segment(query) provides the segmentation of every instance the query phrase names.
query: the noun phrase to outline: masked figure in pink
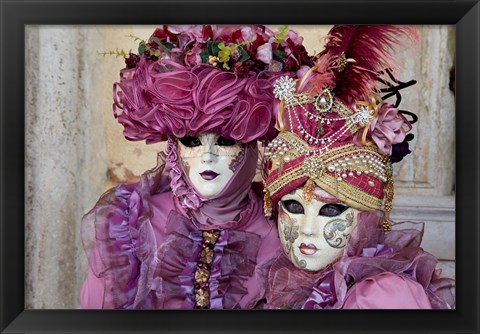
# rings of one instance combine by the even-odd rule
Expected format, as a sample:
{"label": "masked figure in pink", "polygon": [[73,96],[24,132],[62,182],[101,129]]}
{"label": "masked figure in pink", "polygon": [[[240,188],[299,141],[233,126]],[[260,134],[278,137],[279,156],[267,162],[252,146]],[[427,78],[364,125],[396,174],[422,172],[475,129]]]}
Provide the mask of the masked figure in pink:
{"label": "masked figure in pink", "polygon": [[[274,262],[269,272],[265,309],[292,309],[445,309],[454,308],[453,280],[440,277],[440,271],[436,269],[437,259],[420,248],[423,232],[423,223],[391,223],[389,216],[392,206],[394,185],[392,163],[400,161],[409,151],[407,142],[413,135],[407,135],[416,119],[413,113],[398,110],[398,83],[405,87],[415,82],[401,83],[392,75],[392,49],[406,36],[416,40],[416,32],[412,28],[396,26],[334,26],[327,36],[325,48],[316,58],[315,66],[303,77],[298,80],[285,76],[277,80],[274,86],[275,95],[280,100],[277,127],[281,133],[269,144],[265,154],[265,211],[277,220],[279,234],[284,251]],[[388,95],[397,95],[396,105],[383,101]]]}
{"label": "masked figure in pink", "polygon": [[139,54],[130,54],[126,61],[127,67],[120,72],[120,81],[114,84],[114,114],[124,127],[124,135],[129,140],[145,140],[146,144],[167,141],[166,155],[160,153],[157,167],[145,173],[138,183],[121,185],[105,193],[83,220],[83,239],[89,258],[88,274],[81,292],[81,307],[117,309],[223,309],[252,308],[264,297],[268,268],[282,249],[274,223],[264,218],[262,201],[252,189],[258,158],[257,141],[266,141],[276,136],[272,84],[278,76],[287,73],[293,77],[312,63],[296,33],[285,28],[276,34],[264,26],[233,27],[189,26],[166,26],[157,29],[147,41],[140,41]]}

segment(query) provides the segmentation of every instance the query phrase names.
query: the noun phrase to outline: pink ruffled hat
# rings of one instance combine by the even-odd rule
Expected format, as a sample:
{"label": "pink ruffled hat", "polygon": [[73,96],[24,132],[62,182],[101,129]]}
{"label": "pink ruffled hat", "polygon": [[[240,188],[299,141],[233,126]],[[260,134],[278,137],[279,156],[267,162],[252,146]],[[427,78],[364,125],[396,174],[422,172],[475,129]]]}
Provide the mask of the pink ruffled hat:
{"label": "pink ruffled hat", "polygon": [[120,81],[114,84],[114,115],[124,127],[124,135],[129,140],[145,140],[147,144],[164,141],[171,137],[180,137],[206,132],[215,132],[228,138],[244,142],[273,138],[277,133],[274,126],[277,119],[271,106],[276,102],[272,91],[274,81],[283,73],[296,78],[296,71],[300,72],[313,65],[313,60],[302,45],[303,39],[285,26],[276,33],[264,26],[206,26],[164,26],[155,30],[148,40],[140,40],[138,54],[130,53],[126,60],[126,67],[120,71]]}

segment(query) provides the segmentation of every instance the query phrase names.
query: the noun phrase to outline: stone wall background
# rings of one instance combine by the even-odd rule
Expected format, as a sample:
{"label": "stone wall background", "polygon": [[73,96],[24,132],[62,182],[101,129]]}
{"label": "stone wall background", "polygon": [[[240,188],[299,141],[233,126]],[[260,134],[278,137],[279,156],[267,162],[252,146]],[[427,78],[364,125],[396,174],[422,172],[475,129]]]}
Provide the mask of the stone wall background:
{"label": "stone wall background", "polygon": [[[122,126],[115,121],[112,112],[112,83],[118,79],[118,72],[124,65],[123,59],[97,54],[106,50],[135,49],[138,44],[126,35],[131,34],[146,39],[156,26],[42,26],[26,26],[25,92],[26,126],[25,187],[25,309],[74,309],[78,307],[78,296],[86,271],[86,258],[81,245],[79,227],[80,219],[94,204],[103,191],[118,183],[134,181],[145,171],[155,165],[157,152],[164,149],[163,144],[148,145],[125,140],[122,134]],[[418,84],[402,91],[402,108],[416,112],[420,119],[414,126],[413,153],[395,167],[396,183],[395,209],[391,214],[395,220],[424,221],[426,226],[423,247],[438,257],[446,276],[455,278],[455,211],[454,200],[455,178],[455,111],[454,94],[450,88],[451,72],[455,63],[455,26],[419,26],[421,42],[418,46],[397,51],[404,71],[399,79],[405,81],[416,79]],[[321,50],[320,37],[325,35],[331,26],[290,26],[305,38],[305,44],[310,54]]]}

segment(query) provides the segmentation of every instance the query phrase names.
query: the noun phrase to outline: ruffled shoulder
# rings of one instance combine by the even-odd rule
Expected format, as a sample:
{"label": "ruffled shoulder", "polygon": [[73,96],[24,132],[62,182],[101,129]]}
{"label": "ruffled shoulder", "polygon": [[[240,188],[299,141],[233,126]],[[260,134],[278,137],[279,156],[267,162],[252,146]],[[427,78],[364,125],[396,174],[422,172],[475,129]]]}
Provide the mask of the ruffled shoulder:
{"label": "ruffled shoulder", "polygon": [[394,274],[390,272],[384,272],[367,278],[353,286],[348,292],[344,303],[341,309],[428,309],[432,308],[428,298],[422,285],[415,281],[407,277]]}
{"label": "ruffled shoulder", "polygon": [[[422,308],[446,309],[454,308],[455,300],[453,292],[455,281],[447,278],[440,278],[441,272],[436,267],[438,260],[431,254],[423,250],[420,246],[423,234],[423,224],[408,222],[394,224],[394,230],[386,233],[379,228],[378,217],[375,213],[362,213],[362,222],[351,236],[351,241],[344,251],[344,255],[335,262],[318,273],[307,273],[295,268],[287,258],[283,255],[274,263],[269,274],[269,289],[266,308],[336,309],[342,308],[350,291],[364,293],[369,290],[370,295],[362,305],[367,305],[369,298],[375,299],[374,291],[379,291],[379,297],[389,294],[381,285],[387,282],[390,287],[400,285],[391,282],[400,282],[406,292],[419,290],[426,300],[421,304]],[[399,306],[398,301],[392,301],[389,308]],[[352,290],[356,285],[360,286]]]}
{"label": "ruffled shoulder", "polygon": [[[423,235],[424,223],[403,222],[393,224],[393,230],[384,234],[379,240],[379,244],[365,244],[361,251],[352,256],[344,256],[334,267],[338,282],[343,281],[349,286],[353,286],[359,282],[384,273],[390,273],[416,283],[423,288],[425,294],[428,298],[432,308],[439,309],[449,309],[455,306],[453,291],[455,284],[454,280],[446,278],[440,278],[441,270],[436,269],[438,262],[437,258],[420,247]],[[337,295],[340,305],[345,299],[347,291],[343,286],[337,288]]]}
{"label": "ruffled shoulder", "polygon": [[[368,246],[362,249],[361,253],[354,256],[343,256],[334,266],[336,297],[337,301],[333,307],[338,308],[342,307],[350,288],[361,282],[365,286],[366,279],[371,283],[372,277],[382,277],[382,275],[390,275],[389,278],[396,277],[401,279],[407,289],[421,288],[429,303],[422,303],[423,307],[428,304],[434,309],[449,309],[454,307],[454,298],[452,293],[454,285],[454,280],[439,277],[440,271],[436,269],[438,259],[418,246],[421,240],[419,235],[423,234],[423,224],[412,230],[408,229],[392,231],[391,236],[387,233],[384,240],[385,243]],[[382,280],[383,283],[394,281],[390,280]],[[394,306],[398,304],[394,301],[390,304]],[[386,243],[391,240],[391,244]],[[375,280],[376,284],[380,280]]]}
{"label": "ruffled shoulder", "polygon": [[[447,278],[440,278],[441,270],[436,269],[438,262],[437,258],[420,247],[424,232],[424,223],[416,222],[398,222],[393,224],[393,230],[385,233],[379,227],[378,218],[372,213],[362,213],[362,223],[352,236],[353,241],[346,252],[347,256],[342,257],[335,267],[337,282],[341,282],[340,277],[350,286],[370,277],[389,272],[417,283],[422,286],[433,309],[448,309],[456,307],[454,294],[455,280]],[[347,292],[344,286],[338,286],[337,297],[342,304]]]}
{"label": "ruffled shoulder", "polygon": [[382,272],[382,273],[366,278],[356,284],[348,291],[342,308],[347,309],[452,309],[456,306],[453,294],[454,280],[443,278],[441,280],[436,272],[426,288],[421,282],[417,281],[410,275],[404,273],[400,274],[396,274],[391,272]]}
{"label": "ruffled shoulder", "polygon": [[167,182],[162,173],[163,169],[162,156],[159,156],[159,163],[157,167],[144,173],[138,183],[124,184],[109,190],[102,195],[94,207],[82,218],[81,229],[83,246],[89,256],[88,260],[91,271],[96,276],[103,279],[105,283],[105,295],[102,307],[115,309],[133,307],[138,294],[144,293],[137,289],[138,280],[144,268],[144,263],[148,263],[154,257],[156,248],[156,241],[150,221],[152,214],[150,203],[150,197],[153,192],[165,191]]}

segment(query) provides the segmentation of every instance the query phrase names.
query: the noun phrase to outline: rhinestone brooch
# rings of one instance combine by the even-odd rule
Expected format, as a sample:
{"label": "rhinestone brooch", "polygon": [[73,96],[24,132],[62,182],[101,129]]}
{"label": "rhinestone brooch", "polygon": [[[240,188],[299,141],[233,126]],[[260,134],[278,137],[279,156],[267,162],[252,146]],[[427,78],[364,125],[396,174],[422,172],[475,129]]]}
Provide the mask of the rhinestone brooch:
{"label": "rhinestone brooch", "polygon": [[293,99],[295,91],[296,91],[296,85],[295,81],[291,78],[287,76],[283,76],[281,77],[275,81],[274,86],[273,92],[275,97],[276,98],[287,102]]}

